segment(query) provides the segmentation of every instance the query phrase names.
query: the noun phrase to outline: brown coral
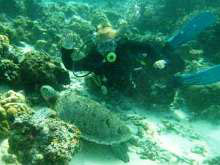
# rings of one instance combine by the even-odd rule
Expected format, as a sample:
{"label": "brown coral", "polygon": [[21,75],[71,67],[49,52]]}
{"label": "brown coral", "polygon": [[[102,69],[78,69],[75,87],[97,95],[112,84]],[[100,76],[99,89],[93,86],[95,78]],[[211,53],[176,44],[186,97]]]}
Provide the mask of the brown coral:
{"label": "brown coral", "polygon": [[23,95],[20,93],[19,93],[11,90],[7,92],[0,96],[0,139],[8,136],[9,130],[10,130],[10,126],[12,122],[18,116],[31,112],[30,109],[26,103],[24,95]]}

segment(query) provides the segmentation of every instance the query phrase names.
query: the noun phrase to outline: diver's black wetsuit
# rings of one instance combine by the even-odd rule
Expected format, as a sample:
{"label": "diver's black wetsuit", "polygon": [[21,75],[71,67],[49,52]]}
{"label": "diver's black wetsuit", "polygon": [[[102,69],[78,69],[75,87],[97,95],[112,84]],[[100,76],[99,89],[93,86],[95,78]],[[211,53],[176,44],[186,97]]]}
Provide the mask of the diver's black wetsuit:
{"label": "diver's black wetsuit", "polygon": [[[112,63],[108,62],[104,60],[104,56],[99,53],[96,45],[92,45],[88,55],[84,58],[78,61],[73,61],[69,55],[73,52],[70,50],[66,50],[63,48],[61,49],[62,57],[63,62],[66,68],[73,71],[89,71],[93,72],[97,75],[105,76],[107,78],[107,82],[104,84],[108,87],[124,88],[132,86],[132,81],[135,81],[135,74],[137,74],[143,70],[149,75],[144,76],[156,76],[163,77],[168,75],[172,75],[183,70],[184,68],[184,63],[182,59],[178,56],[173,55],[171,52],[163,54],[159,53],[154,47],[147,42],[138,41],[136,40],[120,39],[116,41],[117,46],[115,50],[117,57],[116,61]],[[158,60],[166,60],[167,64],[165,68],[160,70],[161,69],[155,69],[152,65]]]}

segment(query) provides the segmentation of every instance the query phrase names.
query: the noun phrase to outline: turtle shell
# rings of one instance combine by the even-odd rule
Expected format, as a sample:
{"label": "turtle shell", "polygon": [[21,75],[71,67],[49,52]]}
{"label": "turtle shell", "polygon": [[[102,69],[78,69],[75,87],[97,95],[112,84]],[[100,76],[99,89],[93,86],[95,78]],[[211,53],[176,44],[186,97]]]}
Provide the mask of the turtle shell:
{"label": "turtle shell", "polygon": [[128,140],[132,137],[129,129],[126,125],[124,121],[120,120],[120,119],[117,115],[110,111],[103,105],[91,99],[84,96],[80,96],[72,92],[66,92],[61,94],[56,103],[55,108],[57,110],[58,114],[62,120],[69,122],[74,124],[80,129],[82,138],[86,140],[100,144],[109,145],[117,144]]}

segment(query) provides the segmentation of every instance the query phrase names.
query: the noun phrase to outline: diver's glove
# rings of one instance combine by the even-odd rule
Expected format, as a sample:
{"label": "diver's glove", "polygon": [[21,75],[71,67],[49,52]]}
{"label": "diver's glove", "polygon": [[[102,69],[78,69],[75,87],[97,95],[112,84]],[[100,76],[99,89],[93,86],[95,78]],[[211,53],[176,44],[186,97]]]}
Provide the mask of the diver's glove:
{"label": "diver's glove", "polygon": [[167,44],[172,48],[174,49],[190,41],[195,38],[203,31],[208,27],[216,22],[216,16],[212,13],[207,11],[203,11],[205,12],[200,13],[187,22],[186,24],[171,37],[167,40]]}
{"label": "diver's glove", "polygon": [[66,69],[71,70],[72,70],[73,66],[73,61],[71,57],[71,54],[74,52],[72,51],[74,50],[70,49],[61,48],[60,52],[61,50],[61,58],[64,65]]}
{"label": "diver's glove", "polygon": [[174,76],[172,82],[174,86],[178,87],[182,86],[199,85],[206,85],[218,82],[220,81],[220,65],[216,65],[214,66],[209,68],[195,73],[187,74],[178,75]]}
{"label": "diver's glove", "polygon": [[72,32],[66,32],[64,36],[59,43],[59,46],[60,48],[62,61],[66,69],[71,70],[73,66],[73,61],[71,55],[74,51],[74,37]]}

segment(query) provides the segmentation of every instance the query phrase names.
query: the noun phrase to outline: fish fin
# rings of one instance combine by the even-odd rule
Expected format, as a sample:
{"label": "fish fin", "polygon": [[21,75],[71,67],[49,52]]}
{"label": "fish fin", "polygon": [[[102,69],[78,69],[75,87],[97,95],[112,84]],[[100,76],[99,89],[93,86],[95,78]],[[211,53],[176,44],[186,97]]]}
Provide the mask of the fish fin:
{"label": "fish fin", "polygon": [[179,75],[174,77],[176,83],[179,83],[177,84],[185,86],[194,85],[208,85],[220,81],[220,65],[216,65],[214,66],[209,68],[195,73],[189,74],[185,74]]}
{"label": "fish fin", "polygon": [[206,11],[203,12],[198,14],[191,19],[179,30],[171,37],[167,40],[167,43],[174,49],[190,41],[195,38],[203,31],[209,26],[214,24],[216,21],[216,17],[213,13]]}

